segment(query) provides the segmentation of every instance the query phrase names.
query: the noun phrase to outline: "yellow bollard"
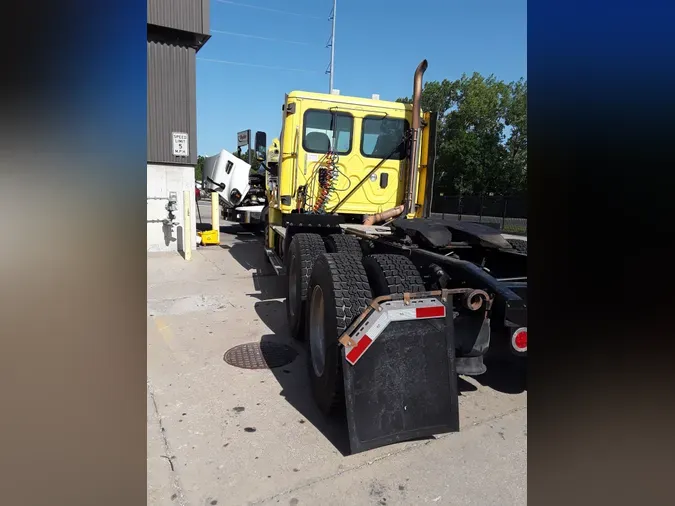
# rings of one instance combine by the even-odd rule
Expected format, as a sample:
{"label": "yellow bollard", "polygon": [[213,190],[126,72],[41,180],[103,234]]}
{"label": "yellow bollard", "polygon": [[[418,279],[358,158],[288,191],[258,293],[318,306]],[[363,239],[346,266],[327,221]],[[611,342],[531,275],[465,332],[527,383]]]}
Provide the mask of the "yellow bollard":
{"label": "yellow bollard", "polygon": [[192,246],[191,217],[190,210],[191,200],[189,191],[184,191],[183,194],[184,219],[183,224],[183,241],[185,260],[191,260]]}
{"label": "yellow bollard", "polygon": [[211,192],[211,212],[212,226],[212,230],[219,232],[220,227],[219,226],[220,211],[219,206],[219,194],[216,192]]}
{"label": "yellow bollard", "polygon": [[219,233],[220,227],[219,223],[220,215],[219,194],[216,192],[211,192],[211,203],[212,229],[208,231],[201,231],[197,233],[201,238],[203,245],[220,245]]}

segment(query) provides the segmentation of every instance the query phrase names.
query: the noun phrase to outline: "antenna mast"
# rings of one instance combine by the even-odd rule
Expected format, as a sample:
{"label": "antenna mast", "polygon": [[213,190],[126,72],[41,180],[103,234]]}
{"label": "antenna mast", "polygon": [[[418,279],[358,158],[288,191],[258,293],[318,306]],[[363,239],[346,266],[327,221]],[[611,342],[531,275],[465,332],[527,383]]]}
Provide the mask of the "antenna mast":
{"label": "antenna mast", "polygon": [[329,19],[332,23],[331,35],[330,40],[328,47],[330,47],[331,51],[330,62],[329,69],[326,71],[329,75],[329,93],[333,94],[332,93],[334,88],[333,86],[334,82],[334,69],[335,39],[336,17],[336,8],[337,0],[333,0],[333,8],[331,12]]}

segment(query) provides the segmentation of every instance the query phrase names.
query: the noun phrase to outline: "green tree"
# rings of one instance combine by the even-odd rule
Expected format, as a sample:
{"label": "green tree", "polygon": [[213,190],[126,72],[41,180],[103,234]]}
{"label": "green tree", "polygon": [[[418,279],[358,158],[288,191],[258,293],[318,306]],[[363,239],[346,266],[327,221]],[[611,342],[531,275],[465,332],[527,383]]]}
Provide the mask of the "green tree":
{"label": "green tree", "polygon": [[[260,162],[257,160],[254,152],[252,152],[251,161],[251,172],[257,173],[260,168]],[[248,150],[240,153],[237,149],[233,153],[234,155],[248,163]]]}
{"label": "green tree", "polygon": [[197,159],[197,163],[195,169],[195,180],[198,181],[202,181],[203,175],[203,169],[204,165],[205,157],[201,155],[199,155]]}
{"label": "green tree", "polygon": [[[527,131],[527,83],[523,80],[512,83],[506,83],[491,76],[486,78],[475,72],[472,76],[464,75],[456,81],[430,81],[425,84],[422,95],[422,109],[439,112],[439,119],[436,173],[436,187],[438,192],[448,194],[490,194],[502,195],[521,193],[526,187]],[[410,98],[398,98],[399,102],[410,103]]]}
{"label": "green tree", "polygon": [[[426,111],[435,111],[443,114],[451,107],[453,100],[457,82],[451,82],[446,79],[441,82],[435,81],[426,82],[422,94],[422,109]],[[406,97],[397,99],[398,102],[407,103],[413,103],[411,98]]]}
{"label": "green tree", "polygon": [[509,155],[505,163],[512,178],[511,182],[513,186],[525,191],[527,184],[527,82],[522,79],[518,81],[510,84],[510,88],[509,101],[506,109],[505,122],[506,126],[511,128],[511,132],[506,144]]}

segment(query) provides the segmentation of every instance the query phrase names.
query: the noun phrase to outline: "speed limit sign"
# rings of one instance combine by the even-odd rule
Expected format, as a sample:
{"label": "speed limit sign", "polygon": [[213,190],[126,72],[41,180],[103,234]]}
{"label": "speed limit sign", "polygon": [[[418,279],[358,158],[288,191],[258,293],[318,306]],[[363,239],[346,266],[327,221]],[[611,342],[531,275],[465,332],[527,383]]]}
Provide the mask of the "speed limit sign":
{"label": "speed limit sign", "polygon": [[189,156],[189,138],[187,133],[179,132],[173,132],[172,135],[173,156],[183,156],[185,157]]}

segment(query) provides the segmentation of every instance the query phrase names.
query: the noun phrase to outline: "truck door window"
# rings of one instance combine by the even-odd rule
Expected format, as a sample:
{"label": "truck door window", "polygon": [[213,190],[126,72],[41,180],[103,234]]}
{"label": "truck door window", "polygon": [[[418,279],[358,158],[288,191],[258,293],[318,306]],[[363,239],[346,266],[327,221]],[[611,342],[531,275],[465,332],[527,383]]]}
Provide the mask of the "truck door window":
{"label": "truck door window", "polygon": [[302,142],[303,148],[306,152],[315,153],[325,153],[330,150],[336,151],[339,154],[348,154],[351,150],[351,146],[353,130],[353,117],[347,113],[322,110],[309,110],[305,112],[303,122],[303,138]]}
{"label": "truck door window", "polygon": [[[362,126],[361,152],[363,156],[374,158],[383,158],[388,156],[401,142],[406,131],[409,127],[407,121],[403,119],[395,119],[379,116],[368,116],[363,119]],[[406,152],[406,148],[404,144],[389,158],[395,160],[401,160],[405,158]]]}

